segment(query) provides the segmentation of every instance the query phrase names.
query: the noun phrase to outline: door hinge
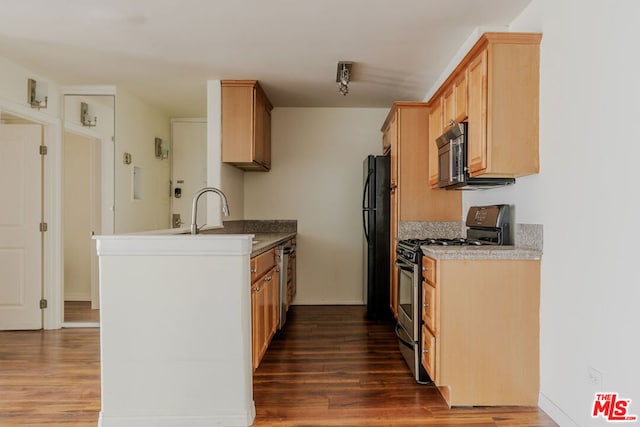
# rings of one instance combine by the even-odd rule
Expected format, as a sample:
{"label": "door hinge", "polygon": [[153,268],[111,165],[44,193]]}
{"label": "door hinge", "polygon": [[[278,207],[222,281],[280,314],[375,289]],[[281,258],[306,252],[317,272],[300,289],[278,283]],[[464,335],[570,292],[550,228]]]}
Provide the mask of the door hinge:
{"label": "door hinge", "polygon": [[48,304],[46,299],[41,299],[40,302],[40,309],[45,309],[47,308],[47,304]]}
{"label": "door hinge", "polygon": [[40,155],[47,155],[48,151],[48,147],[45,145],[40,145],[39,147],[39,151]]}
{"label": "door hinge", "polygon": [[48,231],[48,224],[45,222],[41,222],[40,225],[39,230],[40,228],[40,232],[44,232]]}

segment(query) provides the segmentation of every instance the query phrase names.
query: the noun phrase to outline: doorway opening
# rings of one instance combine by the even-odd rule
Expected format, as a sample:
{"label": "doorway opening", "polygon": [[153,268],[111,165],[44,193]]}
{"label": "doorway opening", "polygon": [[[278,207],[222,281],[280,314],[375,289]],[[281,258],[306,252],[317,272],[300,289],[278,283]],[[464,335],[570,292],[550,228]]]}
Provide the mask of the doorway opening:
{"label": "doorway opening", "polygon": [[64,257],[64,323],[78,322],[95,324],[99,322],[98,262],[92,235],[102,234],[101,219],[102,167],[100,139],[66,130],[64,134],[63,161],[63,225]]}
{"label": "doorway opening", "polygon": [[[115,95],[82,94],[64,94],[64,123],[62,147],[62,171],[61,175],[62,199],[62,293],[62,327],[99,327],[100,315],[99,269],[94,235],[114,234],[114,152],[115,122]],[[90,111],[91,121],[85,117],[85,109]]]}

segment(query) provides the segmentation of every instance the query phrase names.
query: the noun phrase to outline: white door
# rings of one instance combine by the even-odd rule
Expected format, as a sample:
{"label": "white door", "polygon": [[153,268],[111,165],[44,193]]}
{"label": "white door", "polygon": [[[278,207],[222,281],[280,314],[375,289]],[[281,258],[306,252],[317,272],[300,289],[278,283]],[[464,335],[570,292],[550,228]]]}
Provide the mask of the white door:
{"label": "white door", "polygon": [[[189,227],[191,220],[192,201],[195,194],[201,188],[206,186],[207,180],[206,158],[207,152],[207,121],[173,121],[172,126],[172,212],[174,216],[179,214],[182,223],[181,227]],[[206,219],[206,198],[202,197],[199,202],[197,223],[199,227],[203,225]]]}
{"label": "white door", "polygon": [[35,329],[42,329],[42,313],[39,305],[42,293],[41,280],[42,263],[40,222],[42,213],[42,189],[41,185],[42,169],[39,147],[41,143],[41,125],[12,125],[0,124],[0,181],[4,186],[0,216],[0,330]]}

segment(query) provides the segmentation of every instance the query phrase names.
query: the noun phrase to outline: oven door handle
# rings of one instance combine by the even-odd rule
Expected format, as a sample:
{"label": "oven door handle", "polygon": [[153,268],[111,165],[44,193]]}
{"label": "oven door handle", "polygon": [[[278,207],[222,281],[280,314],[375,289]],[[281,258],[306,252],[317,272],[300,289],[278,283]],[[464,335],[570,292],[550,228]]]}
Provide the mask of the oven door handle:
{"label": "oven door handle", "polygon": [[413,267],[409,264],[406,262],[398,260],[396,260],[395,263],[397,267],[406,271],[413,272]]}
{"label": "oven door handle", "polygon": [[412,343],[401,336],[400,330],[401,326],[400,324],[396,324],[395,329],[395,334],[399,341],[401,343],[407,347],[413,350],[414,350],[414,343]]}

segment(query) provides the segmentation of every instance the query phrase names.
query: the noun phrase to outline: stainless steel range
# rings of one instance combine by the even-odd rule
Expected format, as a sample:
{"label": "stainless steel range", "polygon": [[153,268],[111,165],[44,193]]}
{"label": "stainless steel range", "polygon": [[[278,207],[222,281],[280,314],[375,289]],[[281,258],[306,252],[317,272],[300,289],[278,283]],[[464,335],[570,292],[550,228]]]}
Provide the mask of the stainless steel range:
{"label": "stainless steel range", "polygon": [[422,350],[420,333],[422,324],[420,304],[422,300],[421,273],[422,267],[421,263],[423,254],[420,247],[426,245],[457,246],[512,245],[510,210],[509,205],[492,205],[490,206],[476,206],[469,209],[466,220],[467,236],[453,239],[435,237],[431,238],[398,240],[396,247],[398,274],[398,322],[396,326],[396,334],[399,340],[399,348],[417,382],[428,384],[431,380],[419,361]]}

